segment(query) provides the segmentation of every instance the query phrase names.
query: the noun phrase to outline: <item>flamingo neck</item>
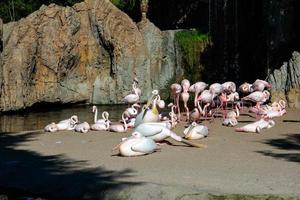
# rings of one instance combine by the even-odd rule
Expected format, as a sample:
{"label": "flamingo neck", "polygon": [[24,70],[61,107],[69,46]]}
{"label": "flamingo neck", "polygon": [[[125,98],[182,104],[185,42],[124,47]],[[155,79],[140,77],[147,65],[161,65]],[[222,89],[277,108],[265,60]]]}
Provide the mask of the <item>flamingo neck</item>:
{"label": "flamingo neck", "polygon": [[199,92],[197,90],[195,93],[194,103],[195,107],[197,106],[197,102],[199,94]]}
{"label": "flamingo neck", "polygon": [[105,117],[105,112],[102,113],[102,118],[104,121],[107,120],[106,115]]}
{"label": "flamingo neck", "polygon": [[96,123],[97,119],[98,111],[96,107],[94,114],[94,123]]}
{"label": "flamingo neck", "polygon": [[239,109],[237,105],[236,108],[236,116],[239,117]]}
{"label": "flamingo neck", "polygon": [[110,125],[109,121],[106,121],[105,124],[106,129],[108,130],[110,126]]}
{"label": "flamingo neck", "polygon": [[122,119],[124,124],[123,127],[124,125],[124,131],[128,130],[127,129],[127,124],[124,116],[124,112],[122,115]]}
{"label": "flamingo neck", "polygon": [[198,109],[201,115],[202,113],[203,115],[203,111],[201,107],[200,102],[198,102],[197,105],[198,105]]}

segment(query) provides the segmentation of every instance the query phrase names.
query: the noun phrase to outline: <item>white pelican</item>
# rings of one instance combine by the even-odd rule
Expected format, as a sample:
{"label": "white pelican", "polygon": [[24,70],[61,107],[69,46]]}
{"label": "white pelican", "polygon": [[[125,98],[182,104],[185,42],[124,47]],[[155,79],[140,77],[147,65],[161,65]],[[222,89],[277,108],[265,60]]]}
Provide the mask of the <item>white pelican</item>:
{"label": "white pelican", "polygon": [[192,140],[197,139],[201,139],[208,136],[208,128],[206,126],[197,124],[196,122],[193,122],[190,126],[185,129],[183,133],[184,133],[185,136],[183,136],[187,139]]}
{"label": "white pelican", "polygon": [[152,139],[144,137],[141,133],[137,132],[133,132],[131,137],[124,139],[123,140],[118,146],[119,148],[120,155],[125,156],[137,156],[149,154],[154,152],[158,148],[156,144]]}
{"label": "white pelican", "polygon": [[205,146],[200,144],[195,144],[188,141],[179,136],[166,127],[166,124],[162,124],[156,123],[152,124],[150,123],[143,123],[136,127],[134,131],[140,132],[143,135],[152,139],[157,142],[163,141],[164,140],[169,137],[179,142],[181,142],[195,147],[199,147],[200,148]]}

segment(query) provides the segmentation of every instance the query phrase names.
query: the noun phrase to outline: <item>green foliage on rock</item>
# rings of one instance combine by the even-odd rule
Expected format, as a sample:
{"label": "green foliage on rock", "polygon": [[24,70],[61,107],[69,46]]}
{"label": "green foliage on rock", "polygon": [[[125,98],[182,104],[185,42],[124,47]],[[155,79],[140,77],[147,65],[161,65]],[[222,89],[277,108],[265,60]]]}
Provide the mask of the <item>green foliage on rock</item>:
{"label": "green foliage on rock", "polygon": [[179,45],[182,51],[185,65],[185,74],[189,75],[191,77],[187,77],[191,80],[194,81],[201,79],[201,72],[203,69],[203,67],[201,63],[201,56],[207,47],[210,43],[210,40],[208,35],[196,30],[183,30],[185,31],[180,31],[175,34],[175,38]]}
{"label": "green foliage on rock", "polygon": [[132,10],[137,2],[138,3],[140,2],[137,0],[111,0],[112,3],[120,9],[123,10]]}
{"label": "green foliage on rock", "polygon": [[203,44],[207,43],[209,39],[208,35],[202,33],[198,31],[180,31],[175,34],[176,41],[178,42],[183,51],[185,60],[190,67],[192,67],[198,64],[199,62],[200,53],[203,51]]}

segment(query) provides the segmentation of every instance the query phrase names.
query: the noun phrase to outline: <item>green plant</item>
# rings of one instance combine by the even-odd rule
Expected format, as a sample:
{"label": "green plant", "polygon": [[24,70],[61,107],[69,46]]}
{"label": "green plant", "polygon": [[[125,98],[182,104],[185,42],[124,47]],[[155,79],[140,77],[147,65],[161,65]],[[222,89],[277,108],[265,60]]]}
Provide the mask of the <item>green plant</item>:
{"label": "green plant", "polygon": [[208,35],[196,30],[186,30],[184,31],[180,31],[175,34],[175,38],[182,50],[183,54],[183,58],[186,66],[184,66],[185,68],[185,74],[190,75],[189,79],[193,81],[201,79],[201,71],[203,70],[201,64],[201,54],[205,51],[206,47],[210,44],[210,40]]}
{"label": "green plant", "polygon": [[111,0],[112,3],[121,10],[125,11],[129,11],[133,10],[133,9],[138,2],[139,4],[139,0]]}

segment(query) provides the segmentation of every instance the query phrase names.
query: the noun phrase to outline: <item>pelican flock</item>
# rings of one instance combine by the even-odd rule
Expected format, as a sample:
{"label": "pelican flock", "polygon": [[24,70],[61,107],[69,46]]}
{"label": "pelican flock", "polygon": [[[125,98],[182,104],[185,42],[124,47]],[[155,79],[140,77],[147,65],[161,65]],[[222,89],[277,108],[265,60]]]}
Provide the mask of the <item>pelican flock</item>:
{"label": "pelican flock", "polygon": [[[184,79],[179,83],[173,83],[170,87],[170,95],[173,99],[173,102],[169,103],[167,107],[165,102],[161,97],[158,90],[153,90],[150,95],[146,104],[142,105],[141,100],[142,91],[139,86],[139,82],[136,76],[133,80],[131,92],[122,99],[129,105],[122,113],[120,122],[112,124],[107,111],[102,111],[101,119],[98,118],[98,110],[96,106],[92,106],[93,122],[91,125],[87,122],[80,123],[77,115],[73,115],[68,119],[62,120],[57,123],[53,122],[45,126],[44,132],[52,132],[72,130],[82,133],[86,133],[90,131],[95,131],[125,133],[132,129],[130,136],[122,139],[121,143],[115,147],[121,156],[139,156],[154,153],[158,148],[157,143],[160,143],[169,138],[181,143],[194,147],[202,148],[206,146],[197,142],[192,142],[189,140],[198,140],[203,139],[209,136],[210,129],[205,125],[200,123],[206,120],[212,120],[218,117],[223,117],[222,125],[230,127],[238,126],[240,113],[247,111],[256,115],[256,121],[233,129],[237,132],[261,133],[263,129],[273,128],[275,125],[274,117],[280,117],[286,114],[286,102],[282,100],[276,101],[270,104],[270,88],[273,86],[266,81],[258,79],[251,84],[246,82],[237,87],[235,83],[231,81],[220,83],[213,83],[210,85],[201,81],[191,84],[188,79]],[[180,123],[186,123],[184,131],[180,135],[172,130]],[[193,95],[193,103],[189,104],[190,95]],[[248,105],[247,107],[240,105]]]}

